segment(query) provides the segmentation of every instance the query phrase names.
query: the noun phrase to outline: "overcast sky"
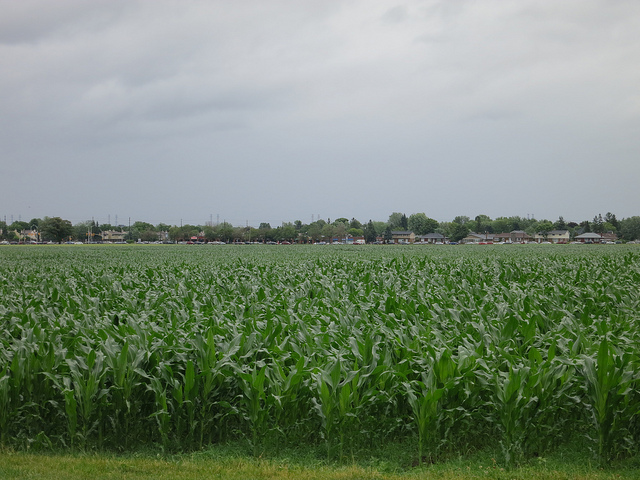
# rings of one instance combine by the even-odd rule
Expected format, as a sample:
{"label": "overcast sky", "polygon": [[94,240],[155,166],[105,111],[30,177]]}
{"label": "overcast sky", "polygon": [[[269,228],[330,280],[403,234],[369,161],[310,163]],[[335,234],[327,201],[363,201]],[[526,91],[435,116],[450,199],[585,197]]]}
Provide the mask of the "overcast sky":
{"label": "overcast sky", "polygon": [[441,0],[410,1],[352,0],[247,0],[237,1],[139,0],[0,0],[0,216],[28,219],[58,215],[75,223],[93,218],[101,223],[137,221],[202,224],[211,219],[242,225],[323,218],[354,217],[362,221],[387,219],[392,212],[423,213],[442,222],[459,215],[524,216],[581,221],[611,211],[621,218],[640,214],[640,3],[636,0]]}

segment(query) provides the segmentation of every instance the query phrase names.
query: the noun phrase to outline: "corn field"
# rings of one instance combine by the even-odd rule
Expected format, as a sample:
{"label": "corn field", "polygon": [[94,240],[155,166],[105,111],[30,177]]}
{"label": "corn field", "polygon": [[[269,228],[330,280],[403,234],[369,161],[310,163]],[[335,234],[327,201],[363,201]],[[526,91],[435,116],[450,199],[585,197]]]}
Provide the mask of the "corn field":
{"label": "corn field", "polygon": [[0,444],[20,448],[38,445],[77,449],[125,449],[146,445],[161,445],[169,451],[197,449],[220,442],[246,438],[256,456],[300,443],[321,446],[329,459],[340,459],[362,448],[387,442],[405,442],[420,461],[437,461],[438,456],[493,446],[500,449],[505,464],[517,464],[577,438],[602,462],[638,453],[640,442],[640,250],[631,246],[533,246],[467,247],[387,247],[249,246],[237,247],[125,246],[0,248]]}

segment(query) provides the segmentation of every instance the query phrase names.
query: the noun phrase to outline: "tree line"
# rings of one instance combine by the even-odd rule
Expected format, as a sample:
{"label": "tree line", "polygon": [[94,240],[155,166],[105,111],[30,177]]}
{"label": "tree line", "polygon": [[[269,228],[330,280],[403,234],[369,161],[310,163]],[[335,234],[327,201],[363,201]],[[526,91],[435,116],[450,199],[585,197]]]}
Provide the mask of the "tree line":
{"label": "tree line", "polygon": [[365,224],[354,218],[322,219],[306,224],[299,220],[273,227],[268,223],[261,223],[257,228],[248,226],[234,226],[227,222],[217,224],[189,225],[174,226],[163,223],[155,225],[138,220],[130,226],[102,224],[92,220],[73,224],[68,220],[57,217],[34,218],[28,222],[18,221],[8,224],[0,220],[0,239],[13,242],[21,240],[21,231],[34,230],[37,240],[60,242],[71,240],[75,241],[92,242],[102,241],[102,232],[111,231],[123,232],[126,240],[151,242],[164,240],[174,242],[190,241],[194,237],[201,241],[244,242],[284,242],[311,243],[323,241],[330,242],[336,239],[341,240],[347,237],[364,238],[368,244],[380,240],[391,240],[392,231],[411,231],[418,235],[438,233],[453,241],[459,241],[471,232],[482,233],[503,233],[520,230],[532,236],[538,233],[545,234],[553,230],[568,230],[571,237],[588,232],[614,232],[622,241],[640,240],[640,216],[634,216],[618,220],[614,213],[598,214],[591,220],[567,221],[561,216],[554,222],[546,219],[540,220],[518,216],[491,218],[486,215],[479,215],[474,218],[466,216],[457,216],[449,222],[439,222],[423,213],[413,213],[408,216],[401,212],[393,212],[386,221],[369,221]]}

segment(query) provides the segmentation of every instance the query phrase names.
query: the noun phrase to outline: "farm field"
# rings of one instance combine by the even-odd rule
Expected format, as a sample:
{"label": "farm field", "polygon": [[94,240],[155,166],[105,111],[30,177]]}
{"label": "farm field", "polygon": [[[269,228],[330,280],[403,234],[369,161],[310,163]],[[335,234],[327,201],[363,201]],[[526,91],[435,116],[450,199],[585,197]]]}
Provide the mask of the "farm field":
{"label": "farm field", "polygon": [[299,445],[317,449],[326,460],[340,462],[369,456],[386,445],[404,445],[399,462],[406,465],[431,464],[489,449],[497,452],[496,463],[507,468],[535,461],[569,445],[599,465],[639,456],[640,437],[640,249],[636,246],[325,246],[119,246],[0,247],[0,442],[5,448],[124,452],[155,446],[165,452],[193,452],[229,442],[246,443],[248,455],[266,459]]}

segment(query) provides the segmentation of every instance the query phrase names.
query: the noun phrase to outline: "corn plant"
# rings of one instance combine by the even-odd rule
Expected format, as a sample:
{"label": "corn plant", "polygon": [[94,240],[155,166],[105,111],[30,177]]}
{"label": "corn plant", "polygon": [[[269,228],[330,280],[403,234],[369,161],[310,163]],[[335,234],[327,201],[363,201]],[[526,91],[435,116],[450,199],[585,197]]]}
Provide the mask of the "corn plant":
{"label": "corn plant", "polygon": [[628,397],[631,393],[637,373],[632,370],[632,354],[628,352],[620,352],[613,348],[605,337],[601,342],[595,359],[590,356],[583,356],[580,368],[584,376],[586,394],[584,404],[590,413],[592,425],[596,433],[595,438],[597,457],[603,462],[609,462],[617,453],[616,446],[617,441],[623,444],[630,441],[627,426],[632,414],[638,413],[625,411],[629,406]]}
{"label": "corn plant", "polygon": [[266,373],[266,366],[262,366],[258,371],[257,365],[249,372],[243,372],[239,374],[241,387],[244,394],[241,399],[244,408],[242,409],[249,424],[252,436],[252,444],[254,456],[258,457],[260,446],[260,439],[266,435],[269,420],[266,405],[266,391],[265,387]]}
{"label": "corn plant", "polygon": [[360,447],[417,439],[418,462],[489,446],[502,449],[505,462],[513,465],[592,431],[594,453],[603,461],[637,453],[640,440],[639,358],[640,254],[633,245],[606,248],[542,247],[462,249],[392,248],[201,248],[149,246],[142,248],[3,248],[0,264],[0,441],[11,448],[50,444],[84,448],[99,446],[126,448],[160,443],[166,451],[203,448],[212,443],[249,437],[256,455],[279,451],[280,445],[315,444],[320,436],[328,458],[345,460],[345,451],[355,458]]}

